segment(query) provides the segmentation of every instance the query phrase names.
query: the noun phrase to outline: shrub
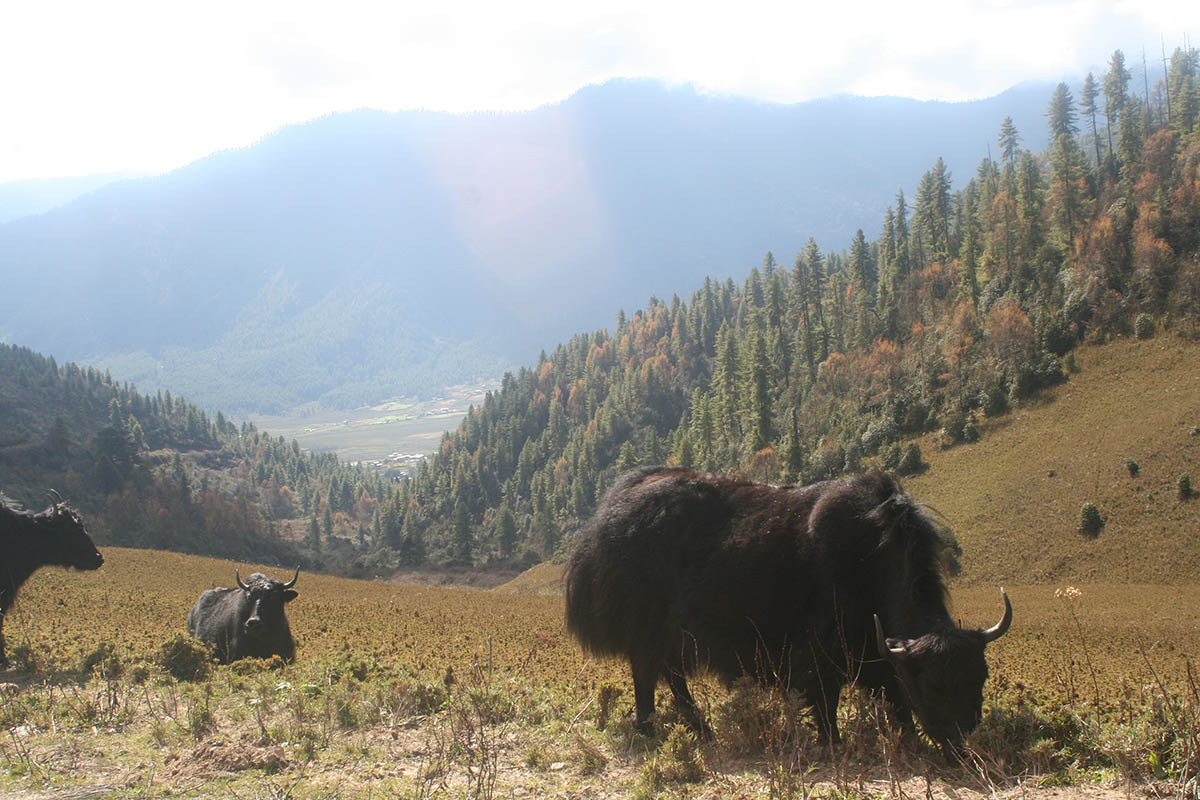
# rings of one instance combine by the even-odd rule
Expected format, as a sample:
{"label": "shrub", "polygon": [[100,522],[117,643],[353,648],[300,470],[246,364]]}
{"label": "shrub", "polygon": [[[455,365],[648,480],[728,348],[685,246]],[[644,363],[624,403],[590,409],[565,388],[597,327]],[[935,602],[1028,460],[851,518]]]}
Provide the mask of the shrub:
{"label": "shrub", "polygon": [[973,413],[967,416],[967,420],[963,428],[963,441],[970,443],[978,442],[981,436],[976,415]]}
{"label": "shrub", "polygon": [[890,471],[897,471],[903,455],[903,448],[901,444],[896,441],[883,447],[880,452],[880,465],[882,469]]}
{"label": "shrub", "polygon": [[109,680],[118,680],[124,672],[124,665],[115,651],[115,646],[109,642],[100,642],[94,650],[82,657],[79,666],[79,671],[83,673],[90,673],[94,670],[98,672],[102,678]]}
{"label": "shrub", "polygon": [[1105,525],[1105,521],[1096,505],[1090,502],[1085,502],[1081,507],[1078,517],[1078,529],[1085,536],[1089,538],[1096,538]]}
{"label": "shrub", "polygon": [[1124,464],[1131,477],[1136,477],[1139,473],[1139,467],[1138,462],[1130,458],[1126,458]]}
{"label": "shrub", "polygon": [[200,641],[184,634],[177,634],[174,638],[163,644],[158,653],[157,664],[178,681],[199,681],[207,677],[211,670],[211,656],[207,647]]}
{"label": "shrub", "polygon": [[658,753],[646,761],[638,777],[633,794],[634,798],[653,798],[662,797],[667,786],[698,782],[704,777],[706,769],[698,744],[693,734],[684,725],[673,725],[669,731],[667,737]]}
{"label": "shrub", "polygon": [[883,446],[896,438],[896,424],[889,418],[884,418],[870,423],[860,439],[863,449],[869,454],[874,454]]}
{"label": "shrub", "polygon": [[603,731],[606,727],[617,700],[623,692],[621,688],[609,682],[605,682],[600,687],[597,694],[597,711],[596,726],[598,730]]}
{"label": "shrub", "polygon": [[1193,490],[1190,481],[1190,473],[1183,473],[1178,478],[1176,484],[1177,494],[1180,500],[1189,500],[1193,495]]}
{"label": "shrub", "polygon": [[1066,354],[1075,345],[1075,338],[1072,328],[1065,319],[1053,319],[1046,323],[1041,335],[1043,349],[1060,357]]}
{"label": "shrub", "polygon": [[947,417],[941,430],[942,447],[947,447],[957,443],[963,440],[964,432],[967,422],[967,416],[961,412],[954,412]]}
{"label": "shrub", "polygon": [[1005,390],[1004,385],[1001,381],[996,381],[987,389],[981,393],[980,403],[985,414],[990,417],[1000,416],[1007,413],[1010,409],[1009,399]]}
{"label": "shrub", "polygon": [[1137,338],[1143,340],[1152,338],[1155,333],[1155,323],[1149,314],[1141,313],[1136,317],[1134,325],[1135,334]]}
{"label": "shrub", "polygon": [[920,472],[925,467],[919,445],[915,442],[910,442],[903,448],[903,453],[896,467],[896,471],[901,475],[912,475]]}

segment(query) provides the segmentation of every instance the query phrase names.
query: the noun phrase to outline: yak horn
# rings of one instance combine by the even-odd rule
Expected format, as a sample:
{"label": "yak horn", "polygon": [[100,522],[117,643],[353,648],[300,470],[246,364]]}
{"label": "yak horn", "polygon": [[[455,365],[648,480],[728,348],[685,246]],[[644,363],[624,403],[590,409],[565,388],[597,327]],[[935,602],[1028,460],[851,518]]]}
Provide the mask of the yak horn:
{"label": "yak horn", "polygon": [[245,591],[250,591],[248,587],[240,580],[240,576],[239,572],[237,568],[235,568],[235,579],[237,583],[238,587]]}
{"label": "yak horn", "polygon": [[298,578],[300,568],[301,567],[297,566],[294,576],[289,582],[283,584],[283,589],[288,589],[294,586]]}
{"label": "yak horn", "polygon": [[884,635],[881,623],[877,614],[874,617],[877,645],[880,654],[889,661],[893,661],[907,653],[904,647],[894,648],[888,645]]}
{"label": "yak horn", "polygon": [[1005,606],[1005,610],[1002,619],[995,625],[987,629],[981,631],[984,639],[985,643],[989,643],[1003,636],[1008,630],[1012,622],[1013,612],[1010,600],[1002,586],[1001,591]]}

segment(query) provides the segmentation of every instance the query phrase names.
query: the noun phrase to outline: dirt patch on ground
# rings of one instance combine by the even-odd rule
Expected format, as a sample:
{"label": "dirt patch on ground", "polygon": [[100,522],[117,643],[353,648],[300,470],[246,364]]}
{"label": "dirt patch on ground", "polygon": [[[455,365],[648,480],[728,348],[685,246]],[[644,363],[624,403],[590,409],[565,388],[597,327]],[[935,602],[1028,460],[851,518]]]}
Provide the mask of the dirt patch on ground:
{"label": "dirt patch on ground", "polygon": [[277,773],[289,767],[293,761],[282,747],[273,744],[265,746],[246,741],[232,742],[215,739],[198,744],[189,755],[170,754],[166,761],[172,777],[209,776],[224,773],[237,773],[253,769],[260,769],[269,774]]}
{"label": "dirt patch on ground", "polygon": [[442,570],[398,571],[388,578],[386,582],[409,586],[433,586],[474,588],[488,590],[511,581],[518,573],[514,570],[501,570],[487,571],[479,569],[457,568],[447,568]]}

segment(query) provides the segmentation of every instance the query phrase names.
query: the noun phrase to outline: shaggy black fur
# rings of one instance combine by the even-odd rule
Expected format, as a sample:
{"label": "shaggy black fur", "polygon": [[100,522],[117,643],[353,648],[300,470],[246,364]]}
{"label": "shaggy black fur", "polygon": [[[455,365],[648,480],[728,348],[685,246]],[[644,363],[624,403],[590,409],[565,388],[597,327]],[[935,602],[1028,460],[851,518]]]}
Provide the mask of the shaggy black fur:
{"label": "shaggy black fur", "polygon": [[[299,595],[290,587],[294,585],[300,571],[297,567],[296,576],[286,584],[259,573],[252,573],[243,585],[233,588],[216,588],[204,591],[187,617],[187,630],[190,635],[210,645],[219,661],[225,664],[244,658],[268,658],[276,654],[288,662],[295,658],[295,645],[283,606]],[[235,571],[236,582],[243,583]]]}
{"label": "shaggy black fur", "polygon": [[[882,693],[891,703],[900,726],[911,729],[914,709],[926,733],[937,741],[955,745],[980,721],[982,688],[987,672],[983,646],[1006,629],[1011,613],[991,632],[957,629],[948,612],[940,558],[948,543],[931,520],[891,477],[878,472],[804,487],[777,487],[658,466],[632,471],[619,479],[577,541],[566,576],[566,619],[568,628],[590,653],[627,658],[632,668],[638,724],[644,728],[653,712],[655,684],[665,677],[685,718],[701,733],[708,730],[689,692],[685,676],[705,668],[729,681],[746,673],[801,689],[812,706],[822,738],[837,743],[836,709],[840,690],[849,681]],[[877,644],[874,614],[890,638],[883,654]]]}
{"label": "shaggy black fur", "polygon": [[36,514],[18,509],[0,495],[0,669],[9,667],[2,630],[4,616],[14,601],[19,589],[36,570],[43,566],[58,566],[83,570],[95,570],[101,566],[104,559],[94,545],[76,512],[60,502],[55,494],[55,502],[45,510]]}

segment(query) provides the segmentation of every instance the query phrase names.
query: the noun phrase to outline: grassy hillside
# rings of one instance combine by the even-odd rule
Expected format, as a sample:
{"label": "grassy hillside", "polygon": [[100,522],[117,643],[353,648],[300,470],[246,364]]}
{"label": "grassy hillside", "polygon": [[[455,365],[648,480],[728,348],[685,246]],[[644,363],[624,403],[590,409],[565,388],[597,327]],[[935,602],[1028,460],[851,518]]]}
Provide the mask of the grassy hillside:
{"label": "grassy hillside", "polygon": [[[931,436],[921,445],[930,469],[905,483],[911,493],[941,513],[954,527],[964,552],[962,581],[972,584],[1082,582],[1188,583],[1200,580],[1200,499],[1180,500],[1175,489],[1178,475],[1190,472],[1194,485],[1200,475],[1200,385],[1200,345],[1162,335],[1152,340],[1123,340],[1104,346],[1083,347],[1076,355],[1080,370],[1066,383],[1008,415],[986,423],[981,441],[938,452]],[[1083,503],[1094,502],[1108,521],[1097,538],[1089,540],[1078,531],[1077,516]],[[1131,475],[1125,459],[1137,462],[1137,476]]]}
{"label": "grassy hillside", "polygon": [[[1009,586],[1017,614],[1012,632],[988,649],[992,678],[985,692],[986,719],[971,741],[978,759],[969,766],[950,765],[920,743],[898,744],[880,735],[870,704],[851,700],[842,704],[845,749],[834,758],[815,744],[813,730],[786,700],[748,685],[729,690],[712,681],[697,681],[695,695],[714,725],[716,739],[700,748],[687,742],[663,686],[658,700],[665,726],[651,739],[633,733],[631,681],[623,664],[585,658],[562,627],[561,599],[452,588],[418,588],[301,573],[289,615],[298,643],[298,661],[285,667],[245,661],[195,682],[174,680],[160,663],[159,649],[182,631],[187,610],[203,589],[232,582],[233,562],[170,553],[106,547],[106,564],[95,574],[43,569],[32,580],[5,628],[16,669],[0,685],[0,794],[6,796],[277,797],[784,797],[779,780],[803,780],[814,796],[895,796],[895,792],[972,800],[1013,790],[1039,797],[1038,783],[1095,785],[1119,777],[1142,781],[1157,776],[1170,794],[1196,773],[1191,748],[1200,730],[1200,705],[1186,685],[1186,661],[1200,652],[1200,586],[1085,585],[1080,596],[1058,597],[1051,586]],[[963,586],[954,591],[955,609],[967,625],[991,624],[1000,608],[993,586]]]}

